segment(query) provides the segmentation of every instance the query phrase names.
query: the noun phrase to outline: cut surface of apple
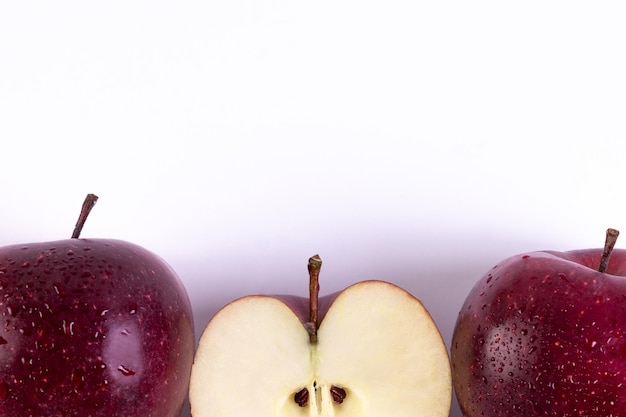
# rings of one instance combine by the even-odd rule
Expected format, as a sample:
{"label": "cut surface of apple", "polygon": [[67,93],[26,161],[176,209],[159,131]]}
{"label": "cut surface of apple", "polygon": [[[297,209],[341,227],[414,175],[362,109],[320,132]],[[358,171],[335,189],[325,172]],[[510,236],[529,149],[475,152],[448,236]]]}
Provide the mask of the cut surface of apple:
{"label": "cut surface of apple", "polygon": [[443,417],[449,414],[451,398],[451,376],[448,352],[434,321],[418,299],[399,287],[384,281],[364,281],[353,285],[341,292],[320,298],[320,306],[330,306],[327,311],[320,311],[320,324],[317,330],[317,340],[313,342],[301,318],[306,316],[291,302],[278,296],[249,296],[233,301],[218,312],[208,325],[200,339],[192,371],[190,390],[191,411],[194,417],[291,417],[296,416],[403,417],[416,416]]}

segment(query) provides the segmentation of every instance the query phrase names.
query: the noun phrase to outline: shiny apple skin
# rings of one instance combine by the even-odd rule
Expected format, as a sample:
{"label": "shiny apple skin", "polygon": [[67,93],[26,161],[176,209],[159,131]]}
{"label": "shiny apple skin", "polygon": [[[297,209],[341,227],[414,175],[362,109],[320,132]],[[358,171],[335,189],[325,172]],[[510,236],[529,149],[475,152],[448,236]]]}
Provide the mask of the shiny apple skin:
{"label": "shiny apple skin", "polygon": [[455,391],[463,414],[468,417],[523,416],[584,416],[589,417],[626,416],[626,277],[626,250],[614,250],[606,273],[597,272],[602,250],[581,250],[569,252],[538,252],[515,256],[500,263],[479,280],[468,296],[458,317],[452,340],[451,353]]}
{"label": "shiny apple skin", "polygon": [[89,239],[72,239],[52,242],[9,246],[0,248],[0,312],[2,320],[0,327],[0,416],[163,417],[179,416],[186,396],[194,348],[192,309],[186,291],[176,274],[161,258],[138,246],[118,240]]}

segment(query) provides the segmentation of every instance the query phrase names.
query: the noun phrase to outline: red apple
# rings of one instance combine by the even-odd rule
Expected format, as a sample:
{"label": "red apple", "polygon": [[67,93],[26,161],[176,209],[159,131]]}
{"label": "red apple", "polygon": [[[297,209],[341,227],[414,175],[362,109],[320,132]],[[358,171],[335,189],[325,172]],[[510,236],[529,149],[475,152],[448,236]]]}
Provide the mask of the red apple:
{"label": "red apple", "polygon": [[463,414],[468,417],[523,416],[570,416],[601,417],[626,416],[626,250],[612,250],[618,232],[609,228],[605,249],[593,249],[564,252],[545,251],[517,255],[501,262],[480,279],[468,296],[458,317],[452,341],[451,354],[455,392]]}
{"label": "red apple", "polygon": [[118,240],[76,238],[82,226],[80,219],[75,238],[51,242],[16,245],[0,248],[0,311],[2,318],[0,329],[0,416],[81,416],[170,417],[179,416],[186,396],[194,349],[192,311],[186,291],[174,271],[158,256],[136,245]]}

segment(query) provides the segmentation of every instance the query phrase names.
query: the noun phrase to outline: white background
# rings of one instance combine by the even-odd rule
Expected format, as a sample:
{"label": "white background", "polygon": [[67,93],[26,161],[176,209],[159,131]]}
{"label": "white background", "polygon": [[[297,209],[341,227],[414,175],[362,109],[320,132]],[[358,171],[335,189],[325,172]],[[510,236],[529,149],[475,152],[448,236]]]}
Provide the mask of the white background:
{"label": "white background", "polygon": [[[84,196],[91,191],[101,196],[83,232],[83,237],[109,237],[133,241],[163,256],[178,272],[191,295],[198,336],[215,311],[233,298],[252,293],[307,293],[307,258],[317,252],[323,257],[322,293],[330,293],[362,279],[384,279],[403,286],[424,301],[449,344],[459,307],[475,281],[499,260],[520,252],[545,249],[564,250],[602,246],[606,227],[626,228],[626,6],[609,2],[492,1],[454,2],[319,0],[211,0],[200,1],[0,2],[0,245],[69,238]],[[454,399],[452,415],[460,415]]]}

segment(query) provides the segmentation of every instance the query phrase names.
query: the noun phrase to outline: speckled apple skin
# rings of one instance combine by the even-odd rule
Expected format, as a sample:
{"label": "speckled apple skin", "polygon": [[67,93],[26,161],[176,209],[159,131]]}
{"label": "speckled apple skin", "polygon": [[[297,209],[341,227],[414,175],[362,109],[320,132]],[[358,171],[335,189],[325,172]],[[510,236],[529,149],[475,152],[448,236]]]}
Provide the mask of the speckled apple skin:
{"label": "speckled apple skin", "polygon": [[459,314],[452,340],[451,353],[455,391],[463,414],[468,417],[523,416],[578,416],[593,417],[626,416],[626,276],[626,250],[614,250],[606,273],[597,272],[602,250],[583,250],[569,252],[535,252],[511,257],[490,270],[473,288]]}
{"label": "speckled apple skin", "polygon": [[140,247],[123,241],[105,240],[70,239],[61,241],[0,247],[0,416],[76,417],[178,417],[187,392],[194,347],[192,312],[189,300],[182,284],[174,272],[162,259]]}

